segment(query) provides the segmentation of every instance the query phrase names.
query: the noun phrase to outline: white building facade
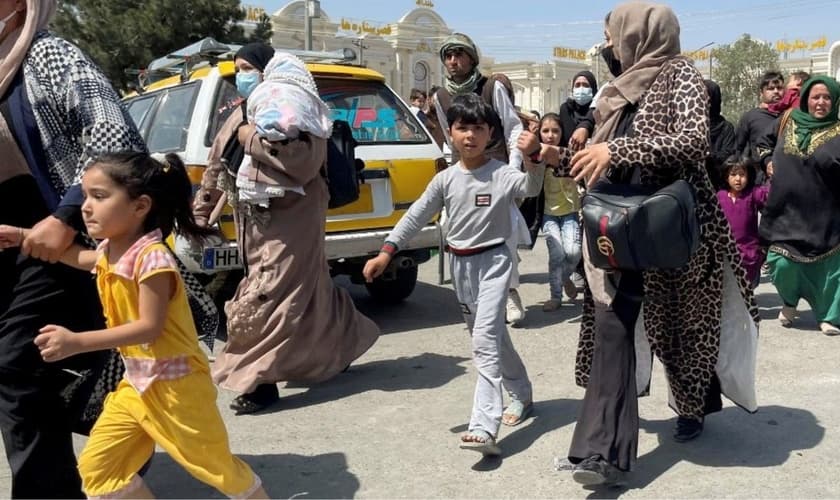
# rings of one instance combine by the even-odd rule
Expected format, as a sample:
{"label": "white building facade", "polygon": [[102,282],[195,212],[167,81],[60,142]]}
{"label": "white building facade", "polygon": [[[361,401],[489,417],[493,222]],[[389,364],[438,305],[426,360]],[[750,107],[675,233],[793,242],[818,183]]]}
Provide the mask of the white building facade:
{"label": "white building facade", "polygon": [[[387,82],[398,94],[407,99],[413,87],[428,91],[433,86],[442,84],[446,73],[437,53],[440,44],[453,31],[433,8],[432,1],[417,0],[417,5],[398,20],[384,25],[347,17],[333,17],[319,7],[316,17],[312,19],[312,50],[333,50],[348,47],[356,50],[359,63],[384,74]],[[480,68],[484,74],[503,73],[510,78],[514,88],[516,105],[526,110],[557,111],[560,105],[570,94],[571,80],[575,73],[589,67],[587,63],[561,60],[544,63],[523,62],[495,64],[490,54],[481,54]],[[271,14],[273,29],[272,45],[276,47],[302,49],[304,45],[304,0],[295,0]]]}
{"label": "white building facade", "polygon": [[[390,87],[407,100],[412,87],[428,91],[432,86],[441,85],[446,73],[438,55],[438,46],[453,31],[435,10],[432,0],[415,0],[416,7],[410,10],[398,20],[386,24],[339,16],[333,17],[319,7],[312,20],[312,50],[333,50],[349,47],[357,51],[357,63],[382,73]],[[571,94],[572,77],[579,71],[589,69],[596,75],[599,84],[609,77],[597,46],[585,51],[560,48],[559,56],[571,56],[541,63],[529,62],[496,63],[491,54],[483,54],[478,46],[481,57],[480,69],[484,74],[505,73],[514,86],[515,104],[523,110],[535,110],[541,113],[556,111]],[[274,32],[271,44],[278,48],[302,49],[304,45],[304,18],[305,0],[294,0],[270,15]],[[780,57],[780,68],[786,74],[796,70],[804,70],[814,74],[829,74],[835,77],[840,76],[840,41],[831,46],[830,51],[792,58]],[[707,60],[696,60],[697,67],[706,79],[715,73]],[[251,18],[259,14],[249,11]],[[348,11],[353,11],[348,3]]]}

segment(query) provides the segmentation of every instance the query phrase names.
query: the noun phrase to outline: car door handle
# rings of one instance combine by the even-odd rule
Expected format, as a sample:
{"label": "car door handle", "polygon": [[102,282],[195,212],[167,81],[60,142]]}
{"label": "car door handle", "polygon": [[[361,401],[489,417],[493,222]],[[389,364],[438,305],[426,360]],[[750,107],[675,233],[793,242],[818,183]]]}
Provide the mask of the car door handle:
{"label": "car door handle", "polygon": [[386,179],[390,177],[389,171],[386,169],[366,169],[361,172],[361,177],[365,180],[382,179]]}

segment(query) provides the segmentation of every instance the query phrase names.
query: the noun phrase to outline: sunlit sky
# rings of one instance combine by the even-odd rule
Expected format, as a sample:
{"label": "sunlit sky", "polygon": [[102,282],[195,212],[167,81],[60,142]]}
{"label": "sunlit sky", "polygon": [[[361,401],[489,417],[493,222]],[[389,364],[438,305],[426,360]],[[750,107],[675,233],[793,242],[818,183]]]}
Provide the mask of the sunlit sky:
{"label": "sunlit sky", "polygon": [[[493,57],[498,61],[545,61],[551,59],[553,46],[587,49],[603,39],[603,17],[618,2],[594,0],[527,0],[523,2],[492,0],[432,0],[433,8],[452,29],[466,33],[476,41],[482,53]],[[741,1],[703,0],[668,2],[680,18],[683,50],[689,52],[712,42],[716,44],[731,43],[744,33],[769,42],[785,39],[790,43],[797,39],[810,43],[825,35],[829,45],[840,38],[840,0]],[[334,22],[344,18],[380,25],[395,22],[416,7],[416,0],[321,0],[321,8]],[[290,2],[284,0],[242,0],[243,4],[259,6],[272,14]],[[810,51],[795,51],[790,57],[806,56]]]}

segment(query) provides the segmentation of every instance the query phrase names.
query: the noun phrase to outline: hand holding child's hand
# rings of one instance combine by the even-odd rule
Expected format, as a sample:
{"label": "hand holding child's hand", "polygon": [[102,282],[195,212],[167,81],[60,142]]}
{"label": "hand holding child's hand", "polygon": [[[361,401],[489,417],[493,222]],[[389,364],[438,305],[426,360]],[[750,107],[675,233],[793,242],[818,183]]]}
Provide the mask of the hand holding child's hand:
{"label": "hand holding child's hand", "polygon": [[370,283],[384,272],[391,260],[391,256],[384,252],[381,252],[378,256],[367,261],[364,267],[363,272],[366,282]]}
{"label": "hand holding child's hand", "polygon": [[524,130],[519,136],[517,140],[517,147],[523,154],[527,156],[540,149],[540,143],[536,135],[532,132]]}
{"label": "hand holding child's hand", "polygon": [[569,140],[569,148],[574,151],[578,151],[584,147],[586,143],[589,138],[589,131],[584,127],[578,127],[573,133]]}
{"label": "hand holding child's hand", "polygon": [[576,182],[585,180],[590,188],[595,184],[610,165],[611,159],[611,155],[607,143],[597,143],[577,152],[571,159],[571,174]]}
{"label": "hand holding child's hand", "polygon": [[19,247],[22,243],[25,236],[24,229],[17,227],[6,225],[0,225],[0,250],[8,248]]}
{"label": "hand holding child's hand", "polygon": [[540,156],[542,160],[546,165],[555,166],[555,167],[560,165],[560,149],[559,147],[546,144],[542,144],[541,149]]}
{"label": "hand holding child's hand", "polygon": [[48,362],[53,362],[61,360],[71,356],[79,352],[74,337],[75,334],[66,328],[55,325],[48,325],[40,329],[40,334],[35,338],[34,342],[39,349],[43,359]]}

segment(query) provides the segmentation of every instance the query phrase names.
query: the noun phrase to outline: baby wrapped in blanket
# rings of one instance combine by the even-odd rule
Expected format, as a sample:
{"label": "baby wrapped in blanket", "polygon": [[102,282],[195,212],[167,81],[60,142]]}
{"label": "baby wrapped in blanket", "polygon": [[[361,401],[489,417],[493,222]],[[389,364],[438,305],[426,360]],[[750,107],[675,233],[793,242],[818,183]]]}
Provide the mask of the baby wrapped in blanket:
{"label": "baby wrapped in blanket", "polygon": [[[313,78],[301,60],[289,53],[277,52],[265,67],[262,81],[247,99],[247,121],[255,126],[258,135],[263,140],[282,145],[288,141],[297,140],[302,132],[326,139],[330,137],[332,130],[332,122],[329,109],[321,99]],[[236,183],[240,201],[268,208],[271,198],[283,196],[288,189],[305,196],[303,186],[269,184],[264,182],[257,181],[257,170],[249,155],[245,155],[237,174]]]}

